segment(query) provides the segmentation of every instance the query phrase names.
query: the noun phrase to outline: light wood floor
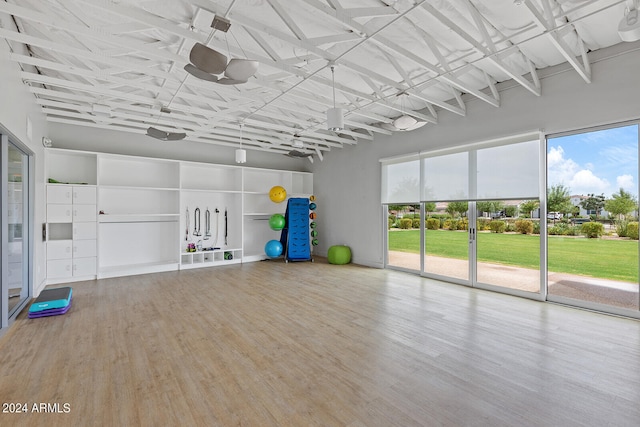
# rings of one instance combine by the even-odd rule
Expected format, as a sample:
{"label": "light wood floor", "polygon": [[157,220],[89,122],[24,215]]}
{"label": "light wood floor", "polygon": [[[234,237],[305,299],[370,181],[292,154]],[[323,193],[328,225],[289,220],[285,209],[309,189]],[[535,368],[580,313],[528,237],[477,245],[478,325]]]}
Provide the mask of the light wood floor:
{"label": "light wood floor", "polygon": [[0,341],[0,396],[3,403],[27,403],[30,412],[34,403],[69,404],[70,413],[0,414],[0,425],[67,426],[490,426],[638,426],[640,415],[640,322],[433,281],[405,273],[353,266],[334,266],[317,259],[315,263],[256,262],[251,264],[75,283],[72,309],[64,316],[28,320],[24,312]]}

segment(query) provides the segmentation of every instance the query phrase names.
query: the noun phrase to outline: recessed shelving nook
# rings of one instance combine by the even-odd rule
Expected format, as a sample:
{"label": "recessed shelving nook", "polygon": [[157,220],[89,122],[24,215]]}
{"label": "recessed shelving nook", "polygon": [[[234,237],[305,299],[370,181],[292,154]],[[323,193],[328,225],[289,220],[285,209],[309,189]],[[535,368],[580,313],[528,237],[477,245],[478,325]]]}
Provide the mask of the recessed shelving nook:
{"label": "recessed shelving nook", "polygon": [[51,148],[46,150],[47,190],[47,283],[193,268],[208,267],[265,259],[264,246],[267,240],[279,238],[279,233],[269,229],[268,220],[273,213],[284,213],[286,203],[272,203],[267,194],[272,186],[281,185],[289,192],[288,197],[311,195],[313,187],[312,173],[244,167],[69,150]]}

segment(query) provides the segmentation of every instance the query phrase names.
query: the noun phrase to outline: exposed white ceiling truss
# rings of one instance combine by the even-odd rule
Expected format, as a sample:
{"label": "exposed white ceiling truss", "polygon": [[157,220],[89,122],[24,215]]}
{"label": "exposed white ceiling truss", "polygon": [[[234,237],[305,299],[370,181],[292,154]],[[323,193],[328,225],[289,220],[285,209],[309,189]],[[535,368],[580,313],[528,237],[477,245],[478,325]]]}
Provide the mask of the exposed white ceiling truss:
{"label": "exposed white ceiling truss", "polygon": [[[0,1],[0,14],[4,14],[0,34],[11,46],[10,58],[22,67],[21,75],[49,121],[142,134],[151,126],[171,132],[186,132],[188,140],[238,148],[242,124],[242,148],[286,154],[294,148],[322,160],[324,151],[373,140],[376,134],[392,134],[387,125],[403,114],[432,125],[438,124],[438,112],[445,110],[464,117],[468,100],[474,98],[500,109],[498,83],[511,80],[535,97],[543,93],[538,70],[567,62],[587,85],[592,79],[587,53],[621,42],[616,29],[629,4],[628,0],[235,0],[10,0]],[[197,79],[184,71],[192,46],[198,41],[228,56],[260,61],[257,74],[242,85],[221,85]],[[326,129],[326,110],[333,107],[331,65],[335,65],[336,104],[344,110],[345,129],[336,133]],[[211,23],[215,15],[228,18],[232,25],[227,33],[212,30]]]}

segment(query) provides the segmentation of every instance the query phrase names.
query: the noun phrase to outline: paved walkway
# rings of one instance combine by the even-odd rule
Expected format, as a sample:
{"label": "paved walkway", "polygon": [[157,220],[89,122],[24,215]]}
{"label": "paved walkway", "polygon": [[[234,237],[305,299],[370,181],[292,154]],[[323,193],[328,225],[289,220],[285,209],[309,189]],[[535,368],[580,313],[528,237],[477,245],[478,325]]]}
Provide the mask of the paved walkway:
{"label": "paved walkway", "polygon": [[[639,289],[638,284],[560,273],[550,272],[548,278],[549,294],[636,310],[639,310]],[[539,270],[481,262],[479,262],[477,273],[478,282],[535,293],[539,291],[540,281],[540,274]],[[427,256],[425,260],[427,273],[468,280],[468,262],[463,260],[431,256]],[[420,255],[402,252],[389,251],[389,265],[415,270],[420,270]]]}

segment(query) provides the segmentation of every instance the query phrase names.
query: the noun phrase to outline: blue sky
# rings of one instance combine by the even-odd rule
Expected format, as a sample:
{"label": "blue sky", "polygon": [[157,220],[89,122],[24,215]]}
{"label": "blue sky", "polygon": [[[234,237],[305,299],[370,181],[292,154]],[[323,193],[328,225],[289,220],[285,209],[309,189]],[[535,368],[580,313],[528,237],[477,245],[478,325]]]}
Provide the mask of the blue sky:
{"label": "blue sky", "polygon": [[548,186],[562,184],[568,188],[571,195],[578,194],[603,194],[608,198],[621,188],[638,197],[638,125],[633,125],[549,139],[547,148]]}

